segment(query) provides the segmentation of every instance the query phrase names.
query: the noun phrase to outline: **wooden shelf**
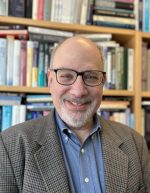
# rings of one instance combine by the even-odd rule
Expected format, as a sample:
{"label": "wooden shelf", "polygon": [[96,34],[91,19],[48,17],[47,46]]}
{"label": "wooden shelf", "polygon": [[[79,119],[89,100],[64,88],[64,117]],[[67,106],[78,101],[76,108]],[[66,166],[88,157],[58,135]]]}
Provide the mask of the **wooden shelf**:
{"label": "wooden shelf", "polygon": [[143,92],[142,93],[142,98],[150,98],[150,91],[145,91]]}
{"label": "wooden shelf", "polygon": [[104,96],[121,96],[125,97],[123,96],[128,97],[133,97],[134,96],[134,92],[133,91],[121,90],[104,90],[103,95]]}
{"label": "wooden shelf", "polygon": [[40,87],[42,88],[38,87],[34,87],[36,88],[32,87],[28,87],[22,86],[23,87],[17,86],[0,86],[0,92],[9,92],[24,93],[49,93],[49,89],[46,87]]}
{"label": "wooden shelf", "polygon": [[136,32],[135,30],[121,29],[106,27],[92,26],[76,24],[67,24],[55,22],[37,20],[33,20],[25,18],[11,17],[4,16],[0,16],[0,24],[18,25],[32,26],[36,26],[46,28],[56,29],[60,30],[64,30],[76,32],[82,32],[105,33],[109,33],[121,35],[128,36],[134,36]]}
{"label": "wooden shelf", "polygon": [[[19,86],[0,86],[0,92],[9,92],[24,93],[41,93],[46,94],[50,93],[50,89],[47,87],[31,87],[21,86],[23,87]],[[104,90],[104,91],[103,95],[106,96],[121,96],[132,97],[134,96],[134,92],[133,91],[119,90]]]}

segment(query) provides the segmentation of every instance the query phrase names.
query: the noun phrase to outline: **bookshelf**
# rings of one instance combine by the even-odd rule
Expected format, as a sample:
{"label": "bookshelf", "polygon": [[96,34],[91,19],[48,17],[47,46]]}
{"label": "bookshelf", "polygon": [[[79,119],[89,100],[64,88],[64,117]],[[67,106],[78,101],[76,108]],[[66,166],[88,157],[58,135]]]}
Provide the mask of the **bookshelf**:
{"label": "bookshelf", "polygon": [[[17,25],[41,27],[45,28],[61,30],[74,32],[103,33],[111,33],[113,38],[112,39],[117,41],[122,45],[128,48],[134,48],[135,52],[134,63],[134,75],[133,73],[134,81],[134,87],[133,91],[121,90],[104,90],[104,96],[109,96],[116,97],[120,96],[124,97],[124,96],[131,99],[133,106],[133,110],[135,117],[135,127],[138,132],[141,133],[141,118],[140,120],[141,114],[141,103],[142,97],[150,97],[150,93],[144,92],[141,91],[141,46],[142,40],[143,38],[150,39],[150,35],[134,30],[122,29],[103,27],[75,24],[67,24],[45,21],[41,21],[23,18],[0,16],[0,25]],[[28,87],[4,86],[0,86],[0,92],[21,93],[49,93],[49,89],[47,88],[36,88]]]}

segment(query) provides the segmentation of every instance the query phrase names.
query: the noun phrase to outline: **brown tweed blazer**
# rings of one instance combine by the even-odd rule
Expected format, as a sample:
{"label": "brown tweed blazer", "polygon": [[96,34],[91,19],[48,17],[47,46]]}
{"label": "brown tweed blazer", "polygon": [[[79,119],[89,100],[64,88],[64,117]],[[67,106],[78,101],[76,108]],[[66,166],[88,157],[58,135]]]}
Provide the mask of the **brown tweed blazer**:
{"label": "brown tweed blazer", "polygon": [[[46,117],[39,118],[39,119],[26,122],[13,127],[0,134],[0,193],[69,193],[68,181],[61,148],[57,134],[55,125],[53,112]],[[100,121],[102,127],[102,131],[100,133],[102,141],[103,153],[105,167],[105,171],[106,193],[150,193],[150,159],[144,139],[138,134],[124,125],[107,121],[101,118]]]}

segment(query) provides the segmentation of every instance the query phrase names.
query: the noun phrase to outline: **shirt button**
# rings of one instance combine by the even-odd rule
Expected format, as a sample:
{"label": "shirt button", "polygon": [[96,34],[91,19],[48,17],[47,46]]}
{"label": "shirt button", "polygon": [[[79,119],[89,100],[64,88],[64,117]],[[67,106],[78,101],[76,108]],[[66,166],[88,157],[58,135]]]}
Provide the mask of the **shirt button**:
{"label": "shirt button", "polygon": [[68,141],[68,137],[66,135],[65,140]]}
{"label": "shirt button", "polygon": [[83,155],[85,151],[82,147],[81,152]]}
{"label": "shirt button", "polygon": [[86,177],[84,181],[87,183],[89,182],[89,178]]}

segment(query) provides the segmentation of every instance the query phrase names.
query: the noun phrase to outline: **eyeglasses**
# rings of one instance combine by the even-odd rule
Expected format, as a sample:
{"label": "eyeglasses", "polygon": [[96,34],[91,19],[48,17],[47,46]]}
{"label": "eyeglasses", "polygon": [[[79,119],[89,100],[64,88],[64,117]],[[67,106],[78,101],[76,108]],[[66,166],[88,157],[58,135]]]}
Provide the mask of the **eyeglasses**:
{"label": "eyeglasses", "polygon": [[95,70],[91,70],[80,72],[78,72],[74,70],[70,69],[66,69],[62,68],[63,69],[49,69],[55,72],[56,74],[56,79],[59,84],[64,85],[72,85],[76,80],[78,76],[82,76],[83,81],[85,85],[93,87],[96,86],[103,84],[104,84],[105,78],[106,73],[102,71]]}

